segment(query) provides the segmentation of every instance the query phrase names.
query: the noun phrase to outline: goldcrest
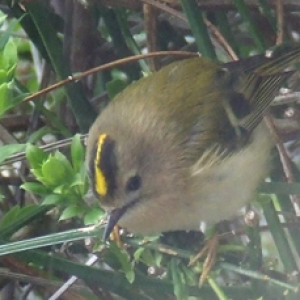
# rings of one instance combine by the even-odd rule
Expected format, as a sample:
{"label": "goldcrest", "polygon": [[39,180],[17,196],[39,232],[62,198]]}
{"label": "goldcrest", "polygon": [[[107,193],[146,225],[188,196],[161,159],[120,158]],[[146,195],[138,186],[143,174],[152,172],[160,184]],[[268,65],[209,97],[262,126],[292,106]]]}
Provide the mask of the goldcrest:
{"label": "goldcrest", "polygon": [[256,195],[257,188],[270,169],[270,152],[273,143],[262,120],[262,116],[281,86],[292,73],[285,68],[300,58],[300,46],[294,46],[279,55],[274,52],[270,58],[258,57],[247,63],[220,64],[201,57],[187,59],[172,63],[153,74],[136,82],[117,95],[97,118],[90,130],[87,145],[87,164],[94,193],[102,206],[109,215],[105,236],[107,238],[112,229],[117,223],[131,232],[139,234],[147,234],[178,230],[198,230],[201,221],[214,223],[230,218]]}

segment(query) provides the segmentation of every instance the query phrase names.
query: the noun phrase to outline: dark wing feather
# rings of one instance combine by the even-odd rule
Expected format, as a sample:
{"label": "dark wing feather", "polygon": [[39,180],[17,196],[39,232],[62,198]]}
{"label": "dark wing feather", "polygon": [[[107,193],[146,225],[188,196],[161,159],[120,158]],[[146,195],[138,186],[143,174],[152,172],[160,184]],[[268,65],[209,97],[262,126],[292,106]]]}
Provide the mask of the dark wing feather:
{"label": "dark wing feather", "polygon": [[[300,60],[300,49],[299,45],[293,45],[287,46],[285,45],[278,48],[272,52],[270,57],[264,57],[264,63],[261,55],[250,59],[249,63],[245,62],[245,68],[241,75],[240,71],[242,66],[239,66],[233,73],[238,72],[237,76],[240,76],[238,87],[239,91],[243,94],[248,101],[251,108],[251,113],[239,121],[238,125],[250,132],[259,124],[264,113],[278,92],[280,88],[289,77],[295,72],[290,70],[293,66],[293,64]],[[251,63],[253,64],[251,68]]]}

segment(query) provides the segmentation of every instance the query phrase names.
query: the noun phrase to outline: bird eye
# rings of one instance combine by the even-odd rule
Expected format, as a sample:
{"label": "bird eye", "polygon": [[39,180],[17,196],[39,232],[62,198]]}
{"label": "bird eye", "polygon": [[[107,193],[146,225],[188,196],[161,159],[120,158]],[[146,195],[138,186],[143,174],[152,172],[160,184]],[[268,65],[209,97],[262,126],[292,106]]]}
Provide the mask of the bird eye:
{"label": "bird eye", "polygon": [[126,190],[129,191],[135,191],[139,189],[141,185],[141,177],[139,175],[135,175],[135,176],[130,177],[127,182],[126,186]]}

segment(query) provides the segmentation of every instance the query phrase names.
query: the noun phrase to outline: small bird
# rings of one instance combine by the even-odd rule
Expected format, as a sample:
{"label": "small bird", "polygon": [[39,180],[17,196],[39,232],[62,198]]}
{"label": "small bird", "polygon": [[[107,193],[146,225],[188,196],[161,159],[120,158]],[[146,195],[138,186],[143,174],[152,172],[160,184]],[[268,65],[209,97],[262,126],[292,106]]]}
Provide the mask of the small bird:
{"label": "small bird", "polygon": [[199,230],[200,222],[216,223],[233,217],[239,209],[253,199],[259,185],[270,169],[270,153],[273,143],[262,120],[262,116],[283,84],[294,72],[286,69],[300,58],[300,45],[294,45],[280,50],[274,50],[270,56],[259,55],[248,59],[223,65],[202,57],[186,59],[172,63],[159,71],[132,84],[114,98],[98,117],[90,129],[87,145],[87,155],[86,160],[93,191],[100,204],[107,212],[109,217],[105,233],[105,240],[109,235],[117,223],[134,234],[148,234],[180,230]]}

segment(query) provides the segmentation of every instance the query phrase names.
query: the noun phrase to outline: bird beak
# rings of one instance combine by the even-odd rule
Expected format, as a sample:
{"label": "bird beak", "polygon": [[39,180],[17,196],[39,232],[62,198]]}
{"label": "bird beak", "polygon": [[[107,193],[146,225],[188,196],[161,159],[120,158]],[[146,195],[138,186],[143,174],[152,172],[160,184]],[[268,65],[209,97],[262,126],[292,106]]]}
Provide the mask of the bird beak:
{"label": "bird beak", "polygon": [[120,219],[125,212],[128,207],[125,206],[120,208],[112,210],[109,214],[108,219],[108,221],[106,225],[103,237],[104,242],[105,241],[107,241],[113,229]]}

